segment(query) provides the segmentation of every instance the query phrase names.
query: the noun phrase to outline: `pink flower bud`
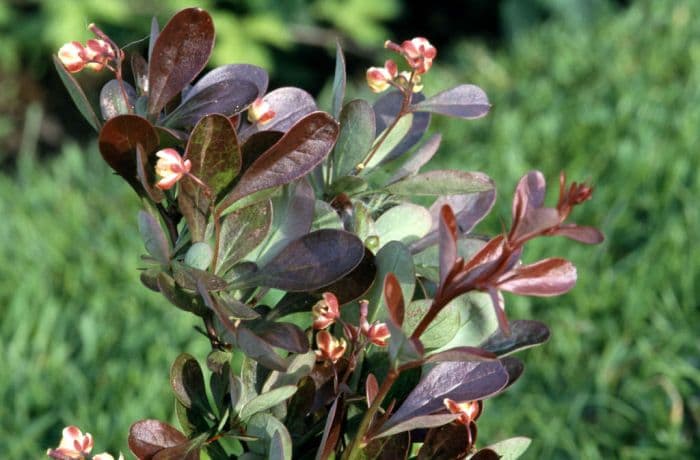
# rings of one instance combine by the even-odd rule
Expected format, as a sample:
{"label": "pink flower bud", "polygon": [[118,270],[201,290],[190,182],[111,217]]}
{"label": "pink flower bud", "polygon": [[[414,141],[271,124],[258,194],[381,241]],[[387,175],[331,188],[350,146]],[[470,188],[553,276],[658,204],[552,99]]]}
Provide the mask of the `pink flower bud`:
{"label": "pink flower bud", "polygon": [[83,434],[79,428],[75,426],[67,426],[62,433],[62,438],[57,449],[49,449],[46,454],[53,458],[60,458],[81,459],[91,451],[93,447],[93,437],[88,433]]}
{"label": "pink flower bud", "polygon": [[316,336],[316,341],[318,349],[316,351],[317,359],[322,360],[329,360],[334,363],[338,361],[344,354],[347,348],[347,344],[344,338],[337,339],[326,330],[320,330]]}
{"label": "pink flower bud", "polygon": [[83,58],[84,48],[80,42],[73,41],[63,45],[58,52],[58,58],[67,70],[72,73],[76,73],[84,69],[85,63]]}
{"label": "pink flower bud", "polygon": [[390,82],[398,75],[398,68],[394,61],[390,60],[387,60],[384,67],[370,67],[367,71],[366,75],[368,84],[371,90],[376,93],[383,92],[390,86]]}
{"label": "pink flower bud", "polygon": [[261,98],[258,98],[249,106],[248,111],[247,118],[250,123],[257,123],[258,125],[262,125],[266,124],[272,120],[276,114],[271,108],[270,104]]}
{"label": "pink flower bud", "polygon": [[387,345],[388,340],[391,336],[388,326],[382,322],[375,322],[365,330],[363,330],[363,334],[367,337],[370,342],[378,346],[383,347]]}
{"label": "pink flower bud", "polygon": [[108,62],[116,57],[115,51],[112,48],[106,41],[99,39],[91,39],[86,42],[83,54],[83,57],[86,63],[86,67],[97,72],[103,69]]}
{"label": "pink flower bud", "polygon": [[335,322],[336,319],[340,317],[339,306],[338,301],[335,295],[329,292],[323,293],[323,299],[317,302],[312,308],[312,313],[314,318],[313,325],[313,329],[324,329]]}
{"label": "pink flower bud", "polygon": [[192,166],[190,160],[184,160],[176,150],[172,148],[166,148],[157,152],[156,155],[159,159],[156,164],[156,175],[161,178],[155,185],[162,190],[167,190],[173,187],[183,176],[188,174]]}
{"label": "pink flower bud", "polygon": [[403,55],[411,68],[418,74],[426,73],[432,65],[432,61],[436,57],[437,51],[435,47],[424,37],[417,37],[410,40],[406,40],[400,45],[388,40],[384,43],[386,48],[399,53]]}

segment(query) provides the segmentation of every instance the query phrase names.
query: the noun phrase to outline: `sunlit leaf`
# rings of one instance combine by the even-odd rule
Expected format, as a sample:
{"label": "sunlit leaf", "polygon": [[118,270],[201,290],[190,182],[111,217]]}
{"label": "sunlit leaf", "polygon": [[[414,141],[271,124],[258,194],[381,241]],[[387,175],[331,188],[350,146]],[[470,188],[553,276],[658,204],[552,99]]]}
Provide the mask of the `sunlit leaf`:
{"label": "sunlit leaf", "polygon": [[328,155],[334,144],[338,134],[338,125],[328,114],[321,112],[316,112],[307,116],[294,125],[280,140],[250,165],[234,188],[219,205],[218,216],[227,208],[241,198],[258,191],[286,184],[302,177],[310,172]]}
{"label": "sunlit leaf", "polygon": [[149,61],[149,89],[148,112],[149,116],[154,116],[189,83],[193,80],[206,64],[213,48],[214,40],[214,26],[211,16],[201,8],[187,8],[174,15],[158,35],[153,46]]}
{"label": "sunlit leaf", "polygon": [[[449,305],[441,310],[425,331],[421,334],[420,339],[426,349],[435,349],[443,346],[450,342],[460,328],[460,318],[459,309],[453,305]],[[407,335],[411,335],[419,323],[428,311],[432,303],[432,299],[422,299],[411,302],[406,309],[406,318],[403,328]]]}
{"label": "sunlit leaf", "polygon": [[439,93],[427,99],[412,106],[413,111],[426,111],[456,117],[468,119],[474,119],[484,117],[489,111],[491,106],[486,95],[482,89],[474,85],[464,84]]}
{"label": "sunlit leaf", "polygon": [[241,420],[245,421],[254,414],[265,411],[287,400],[297,391],[297,387],[294,385],[287,385],[270,390],[259,395],[252,399],[242,407],[238,415]]}
{"label": "sunlit leaf", "polygon": [[165,423],[158,420],[149,419],[137,421],[130,427],[128,441],[129,449],[139,458],[152,458],[159,451],[165,448],[179,445],[187,442],[188,438],[175,428]]}
{"label": "sunlit leaf", "polygon": [[379,239],[379,249],[391,241],[399,241],[407,245],[421,238],[430,230],[432,223],[432,219],[428,210],[421,206],[410,203],[403,203],[388,210],[376,219],[374,227]]}
{"label": "sunlit leaf", "polygon": [[490,178],[482,173],[458,171],[454,170],[436,170],[408,177],[402,180],[389,185],[384,188],[388,193],[399,195],[414,196],[433,196],[462,194],[489,191],[494,188],[494,184]]}
{"label": "sunlit leaf", "polygon": [[500,456],[500,460],[515,460],[521,457],[530,445],[532,441],[530,438],[520,436],[511,438],[490,445],[485,449],[490,449]]}
{"label": "sunlit leaf", "polygon": [[375,137],[375,123],[374,112],[369,104],[365,100],[352,100],[344,106],[340,114],[340,131],[336,145],[332,155],[332,176],[333,180],[350,174],[355,168],[368,154]]}
{"label": "sunlit leaf", "polygon": [[516,320],[510,322],[510,335],[506,336],[499,328],[479,346],[500,356],[505,356],[511,353],[538,345],[544,343],[549,339],[550,333],[549,328],[542,322],[531,320]]}
{"label": "sunlit leaf", "polygon": [[[410,149],[422,138],[429,125],[431,117],[429,113],[413,113],[411,119],[411,123],[401,141],[395,145],[393,149],[385,155],[385,161],[389,161],[393,159],[397,158]],[[393,122],[402,106],[403,100],[403,95],[397,91],[392,91],[384,95],[375,102],[374,109],[376,114],[377,132],[381,132]],[[415,104],[423,100],[424,96],[419,93],[412,94],[411,103]]]}
{"label": "sunlit leaf", "polygon": [[268,122],[262,125],[257,123],[251,124],[244,120],[239,132],[242,139],[246,139],[255,133],[261,131],[277,131],[286,132],[301,119],[310,114],[318,110],[314,98],[307,92],[295,87],[283,87],[270,92],[262,98],[264,102],[268,103],[271,109],[275,112],[275,116]]}

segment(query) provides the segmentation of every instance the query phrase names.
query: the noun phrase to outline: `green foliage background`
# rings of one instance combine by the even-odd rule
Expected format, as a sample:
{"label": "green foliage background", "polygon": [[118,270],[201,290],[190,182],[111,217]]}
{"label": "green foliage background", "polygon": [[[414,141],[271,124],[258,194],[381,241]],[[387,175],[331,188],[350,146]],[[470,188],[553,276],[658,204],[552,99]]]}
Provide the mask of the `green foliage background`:
{"label": "green foliage background", "polygon": [[[588,180],[596,185],[595,197],[573,219],[599,225],[607,235],[606,244],[592,248],[561,240],[539,241],[524,256],[532,261],[546,254],[564,256],[577,263],[580,284],[567,296],[546,300],[507,298],[510,318],[535,318],[549,323],[554,335],[547,345],[523,354],[527,372],[509,392],[487,403],[479,424],[481,445],[517,434],[535,438],[525,458],[624,459],[689,458],[700,456],[700,382],[699,247],[695,241],[699,230],[700,154],[700,3],[690,0],[637,1],[622,9],[601,1],[569,0],[501,1],[507,39],[489,46],[458,34],[440,50],[434,69],[425,79],[428,94],[458,82],[474,82],[486,90],[495,106],[487,119],[471,122],[434,118],[434,127],[445,135],[435,166],[486,171],[499,185],[498,207],[479,231],[497,233],[510,218],[510,196],[517,180],[527,169],[541,169],[551,181],[550,198],[555,200],[556,178],[563,168],[572,180]],[[138,418],[172,419],[172,401],[167,384],[169,364],[181,350],[202,356],[207,346],[193,330],[194,318],[177,311],[140,285],[137,272],[142,251],[136,228],[137,198],[126,185],[108,171],[91,141],[79,145],[63,137],[59,155],[49,158],[41,153],[41,109],[34,103],[19,117],[8,110],[4,124],[21,151],[17,161],[0,176],[0,256],[4,262],[0,267],[0,458],[39,458],[45,449],[56,444],[63,426],[74,423],[96,435],[96,451],[125,451],[128,425]],[[384,38],[382,20],[400,17],[408,6],[394,1],[386,11],[371,7],[383,2],[341,2],[289,2],[288,12],[269,9],[270,1],[229,2],[245,14],[229,12],[227,2],[199,2],[214,7],[220,36],[217,63],[233,60],[234,51],[261,53],[253,61],[264,64],[295,43],[292,24],[355,31],[357,42],[379,48]],[[138,38],[149,21],[129,23],[132,14],[172,11],[186,4],[176,0],[160,3],[134,2],[132,11],[115,1],[46,2],[35,2],[35,22],[20,32],[16,22],[29,12],[0,2],[0,26],[8,33],[0,48],[7,69],[22,65],[36,75],[45,71],[45,48],[79,36],[52,35],[42,24],[75,32],[91,21],[123,25],[123,41]],[[42,30],[40,44],[27,41],[33,31]],[[275,65],[276,76],[284,78],[284,61]],[[226,46],[226,34],[241,34]],[[281,30],[273,39],[264,27]],[[68,14],[54,5],[72,4]]]}

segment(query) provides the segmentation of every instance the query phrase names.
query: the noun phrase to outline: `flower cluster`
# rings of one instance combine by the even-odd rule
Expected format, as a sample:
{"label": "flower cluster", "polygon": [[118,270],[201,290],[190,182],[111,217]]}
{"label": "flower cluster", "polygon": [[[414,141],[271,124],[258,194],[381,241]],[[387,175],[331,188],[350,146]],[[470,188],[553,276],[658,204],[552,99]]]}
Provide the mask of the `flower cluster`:
{"label": "flower cluster", "polygon": [[436,49],[426,38],[419,37],[404,41],[401,45],[386,40],[385,47],[402,55],[412,70],[399,72],[397,64],[392,60],[387,60],[383,67],[370,67],[366,74],[368,84],[371,90],[376,93],[383,92],[392,85],[403,91],[418,92],[422,91],[421,76],[429,70],[437,53]]}
{"label": "flower cluster", "polygon": [[[83,434],[81,430],[75,426],[69,426],[64,428],[59,446],[55,449],[48,449],[46,453],[48,457],[58,460],[82,460],[87,458],[93,447],[94,442],[91,434],[87,433]],[[113,455],[106,453],[101,453],[93,456],[91,460],[114,460]],[[124,460],[123,456],[120,452],[118,460]]]}
{"label": "flower cluster", "polygon": [[[361,344],[363,345],[372,344],[382,347],[387,346],[390,335],[389,328],[384,322],[375,321],[371,325],[368,321],[368,301],[364,300],[359,302],[360,308],[359,327],[342,321],[339,309],[339,301],[333,293],[327,292],[323,294],[323,299],[319,301],[312,307],[313,323],[313,329],[320,330],[316,335],[317,349],[316,353],[319,360],[329,360],[334,363],[343,356],[349,343],[343,338],[337,339],[326,329],[337,321],[342,322],[343,332],[353,345]],[[360,341],[361,336],[364,340]]]}
{"label": "flower cluster", "polygon": [[102,39],[89,39],[84,45],[77,41],[68,42],[60,48],[58,52],[58,58],[68,71],[72,73],[76,73],[86,68],[90,69],[97,72],[108,66],[110,61],[116,59],[117,54],[113,47],[106,41]]}

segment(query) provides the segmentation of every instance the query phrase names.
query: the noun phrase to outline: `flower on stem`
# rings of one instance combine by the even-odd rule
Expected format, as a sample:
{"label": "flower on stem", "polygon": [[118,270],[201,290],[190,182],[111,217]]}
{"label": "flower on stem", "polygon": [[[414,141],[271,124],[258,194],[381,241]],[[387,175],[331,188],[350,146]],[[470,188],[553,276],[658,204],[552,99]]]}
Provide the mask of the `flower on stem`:
{"label": "flower on stem", "polygon": [[85,62],[85,67],[97,72],[101,71],[106,66],[110,60],[114,60],[116,58],[116,54],[112,47],[105,41],[101,39],[91,39],[86,42],[83,54]]}
{"label": "flower on stem", "polygon": [[328,360],[335,363],[343,356],[347,348],[347,342],[342,338],[338,339],[331,335],[331,333],[326,330],[320,330],[316,336],[316,341],[318,349],[316,351],[317,359],[322,360]]}
{"label": "flower on stem", "polygon": [[424,74],[431,68],[433,59],[437,56],[437,49],[424,37],[417,37],[410,40],[406,40],[400,45],[388,40],[384,43],[386,48],[399,53],[404,56],[410,67],[418,74]]}
{"label": "flower on stem", "polygon": [[370,325],[367,319],[368,311],[368,301],[363,299],[360,303],[360,329],[362,334],[372,343],[378,346],[383,347],[387,346],[388,340],[391,336],[389,329],[386,323],[376,321]]}
{"label": "flower on stem", "polygon": [[326,328],[335,322],[340,316],[338,300],[334,294],[330,292],[325,292],[323,295],[323,299],[318,301],[312,308],[313,319],[313,328],[318,330]]}
{"label": "flower on stem", "polygon": [[155,167],[157,176],[161,178],[155,185],[162,190],[167,190],[173,187],[183,176],[188,175],[192,166],[190,159],[183,159],[175,149],[171,148],[167,148],[161,150],[156,153],[158,160]]}
{"label": "flower on stem", "polygon": [[83,434],[81,430],[75,426],[68,426],[62,430],[62,437],[59,446],[55,449],[49,449],[46,453],[49,457],[62,460],[69,459],[83,459],[93,449],[93,438],[91,434],[87,433]]}
{"label": "flower on stem", "polygon": [[392,82],[398,75],[398,69],[396,63],[392,60],[386,60],[384,67],[370,67],[366,73],[367,82],[371,90],[376,93],[382,92],[389,88]]}
{"label": "flower on stem", "polygon": [[58,52],[58,58],[63,65],[69,72],[74,73],[80,72],[85,67],[84,52],[84,47],[79,41],[73,41],[63,45]]}
{"label": "flower on stem", "polygon": [[276,114],[272,109],[269,103],[265,101],[261,98],[258,98],[249,106],[247,114],[247,118],[250,123],[256,123],[259,125],[263,125],[269,123],[273,119]]}
{"label": "flower on stem", "polygon": [[475,422],[481,414],[483,405],[481,401],[473,401],[457,402],[446,397],[443,401],[444,406],[453,414],[457,414],[458,416],[456,422],[465,426],[467,430],[468,442],[469,446],[472,446],[476,440],[476,427]]}

